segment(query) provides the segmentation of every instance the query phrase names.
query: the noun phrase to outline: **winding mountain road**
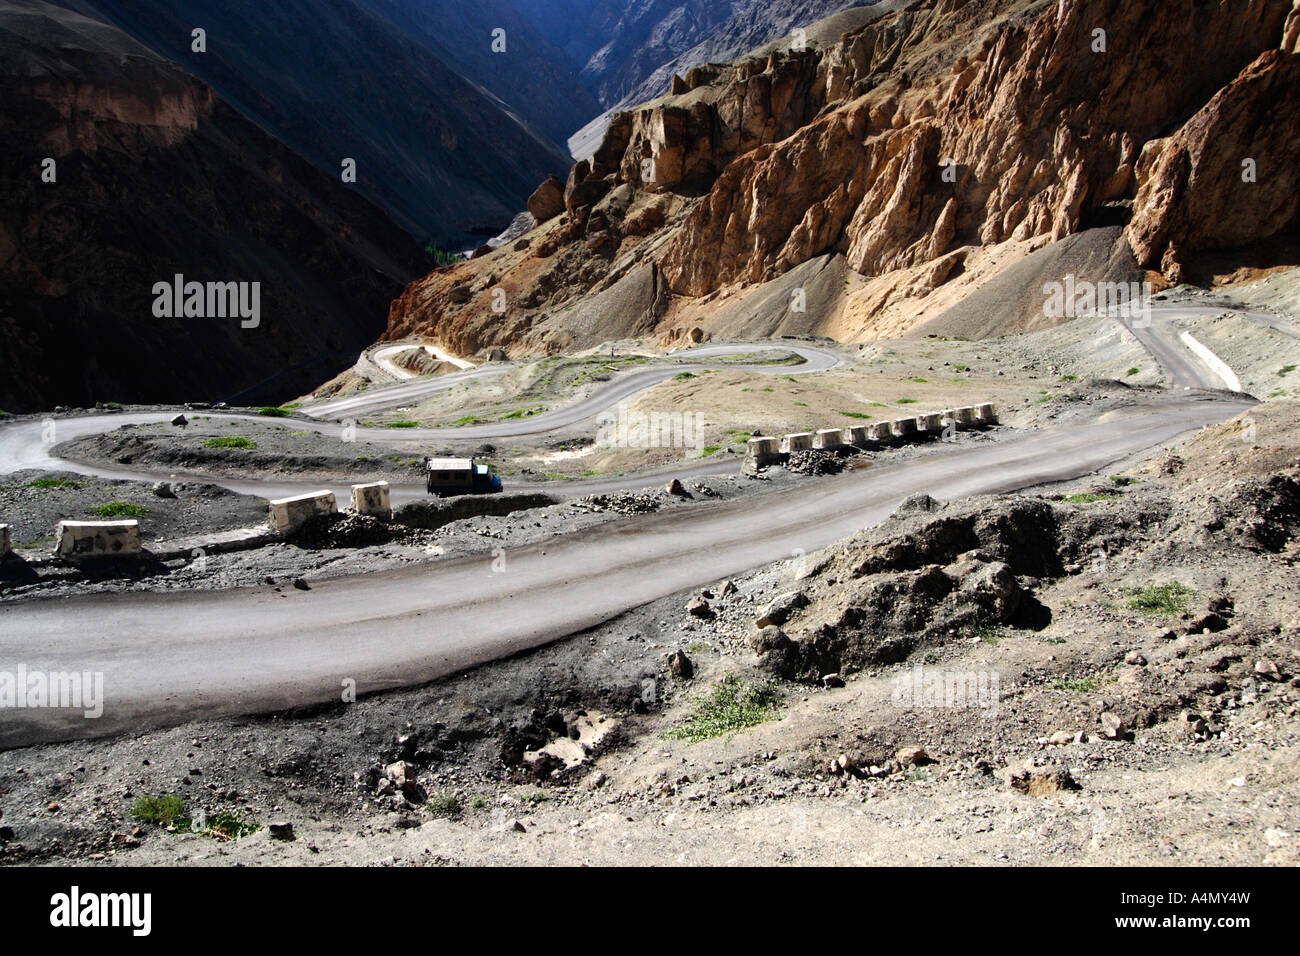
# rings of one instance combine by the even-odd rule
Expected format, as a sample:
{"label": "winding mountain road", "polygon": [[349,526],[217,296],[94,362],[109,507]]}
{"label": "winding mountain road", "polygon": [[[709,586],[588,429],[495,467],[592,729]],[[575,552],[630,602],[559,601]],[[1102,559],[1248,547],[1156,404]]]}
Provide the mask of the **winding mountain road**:
{"label": "winding mountain road", "polygon": [[[831,543],[887,516],[906,496],[923,491],[941,499],[1004,491],[1084,475],[1207,423],[1222,421],[1250,407],[1250,400],[1196,390],[1179,390],[1140,400],[1087,423],[1049,428],[984,446],[952,446],[909,461],[866,468],[782,491],[615,521],[507,552],[503,570],[486,554],[382,573],[318,581],[309,592],[278,593],[267,586],[214,592],[117,594],[23,601],[7,605],[0,614],[0,670],[89,671],[104,674],[105,708],[98,720],[62,709],[8,710],[0,721],[0,747],[171,724],[204,716],[254,712],[336,700],[349,679],[360,693],[420,683],[590,627],[640,604]],[[634,372],[574,406],[549,413],[551,428],[584,420],[678,368]],[[53,467],[30,422],[0,427],[2,467]],[[58,427],[90,433],[134,420],[166,418],[159,414],[98,416],[60,420]],[[547,415],[533,420],[454,430],[459,438],[542,432]],[[1214,387],[1213,373],[1189,365],[1182,374],[1195,385]],[[1167,347],[1172,330],[1152,324],[1154,339]],[[426,429],[402,437],[445,437],[446,430]],[[321,421],[315,426],[326,434],[340,425]],[[753,353],[753,345],[721,347]],[[383,390],[392,398],[405,384]],[[124,471],[106,477],[140,477]]]}

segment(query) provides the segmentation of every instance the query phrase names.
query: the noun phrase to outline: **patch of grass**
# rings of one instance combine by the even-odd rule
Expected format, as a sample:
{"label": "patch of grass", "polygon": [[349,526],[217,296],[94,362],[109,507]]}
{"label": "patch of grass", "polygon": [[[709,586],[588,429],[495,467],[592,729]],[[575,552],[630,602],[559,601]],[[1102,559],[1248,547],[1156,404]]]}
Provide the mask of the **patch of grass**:
{"label": "patch of grass", "polygon": [[476,794],[470,798],[469,804],[472,809],[481,810],[488,808],[490,805],[490,800],[484,794]]}
{"label": "patch of grass", "polygon": [[723,446],[713,445],[703,447],[699,456],[701,458],[707,458],[719,452]]}
{"label": "patch of grass", "polygon": [[292,410],[284,407],[263,406],[257,410],[258,414],[263,416],[281,418],[292,416]]}
{"label": "patch of grass", "polygon": [[907,381],[915,383],[924,384],[928,383],[928,379],[921,377],[912,377],[907,379]]}
{"label": "patch of grass", "polygon": [[794,401],[793,405],[801,407],[809,407],[807,402]]}
{"label": "patch of grass", "polygon": [[972,628],[972,635],[985,643],[995,646],[1005,639],[1010,636],[1005,629],[995,623],[983,622]]}
{"label": "patch of grass", "polygon": [[1039,637],[1038,640],[1043,643],[1055,645],[1066,644],[1066,639],[1062,637]]}
{"label": "patch of grass", "polygon": [[695,378],[696,377],[695,373],[685,371],[676,374],[673,379],[677,381],[682,381]]}
{"label": "patch of grass", "polygon": [[543,790],[539,788],[531,788],[521,792],[519,795],[522,800],[534,806],[549,800],[549,795]]}
{"label": "patch of grass", "polygon": [[1074,375],[1061,375],[1061,380],[1065,382],[1074,382],[1078,380],[1078,376]]}
{"label": "patch of grass", "polygon": [[1289,364],[1282,367],[1276,372],[1279,377],[1284,377],[1297,368],[1296,364]]}
{"label": "patch of grass", "polygon": [[774,392],[775,390],[771,387],[765,387],[760,390],[766,392]]}
{"label": "patch of grass", "polygon": [[218,839],[228,841],[235,840],[253,834],[261,829],[261,825],[233,811],[221,811],[207,820],[202,833]]}
{"label": "patch of grass", "polygon": [[116,501],[90,508],[88,512],[97,517],[106,518],[142,518],[149,512],[145,506],[123,501]]}
{"label": "patch of grass", "polygon": [[398,420],[387,423],[389,428],[400,429],[419,428],[419,422],[412,420]]}
{"label": "patch of grass", "polygon": [[450,427],[461,427],[483,423],[484,420],[478,417],[470,415],[471,416],[465,416],[450,423]]}
{"label": "patch of grass", "polygon": [[1125,588],[1124,592],[1128,599],[1126,604],[1128,608],[1154,614],[1177,615],[1187,610],[1190,599],[1196,592],[1191,588],[1177,581],[1158,585],[1152,584],[1139,588]]}
{"label": "patch of grass", "polygon": [[502,420],[514,420],[532,416],[540,413],[542,409],[540,406],[535,408],[519,409],[513,411],[502,416]]}
{"label": "patch of grass", "polygon": [[219,436],[205,440],[204,445],[209,448],[220,449],[244,449],[249,450],[258,448],[256,441],[243,436]]}
{"label": "patch of grass", "polygon": [[1140,373],[1140,369],[1136,367],[1131,367],[1125,373],[1126,377],[1130,377],[1136,375]]}
{"label": "patch of grass", "polygon": [[728,675],[709,692],[697,700],[693,709],[682,723],[663,732],[662,736],[668,739],[696,742],[730,733],[734,734],[747,728],[779,717],[780,694],[776,685],[771,682],[758,683],[742,680],[733,675]]}
{"label": "patch of grass", "polygon": [[26,483],[22,487],[27,489],[50,490],[63,489],[74,490],[82,488],[82,482],[59,478],[43,478]]}
{"label": "patch of grass", "polygon": [[461,798],[453,791],[443,791],[429,796],[426,806],[430,813],[436,816],[449,817],[455,817],[460,815],[462,811]]}
{"label": "patch of grass", "polygon": [[1116,485],[1122,487],[1126,487],[1138,483],[1138,479],[1129,476],[1119,475],[1111,475],[1108,479]]}
{"label": "patch of grass", "polygon": [[185,800],[176,794],[166,794],[161,796],[147,796],[137,799],[130,809],[130,816],[140,822],[163,826],[184,824],[187,829],[189,821],[185,814]]}
{"label": "patch of grass", "polygon": [[917,400],[910,398],[900,398],[896,400],[896,404],[915,404]]}
{"label": "patch of grass", "polygon": [[1073,504],[1087,504],[1112,499],[1115,495],[1108,493],[1077,493],[1079,494],[1068,495],[1063,498],[1065,502]]}
{"label": "patch of grass", "polygon": [[1085,693],[1095,691],[1102,685],[1103,681],[1094,675],[1084,677],[1072,677],[1058,678],[1052,682],[1052,688],[1059,690],[1063,690],[1080,693]]}
{"label": "patch of grass", "polygon": [[839,414],[843,415],[843,416],[855,419],[870,419],[872,416],[865,413],[855,411],[839,410]]}

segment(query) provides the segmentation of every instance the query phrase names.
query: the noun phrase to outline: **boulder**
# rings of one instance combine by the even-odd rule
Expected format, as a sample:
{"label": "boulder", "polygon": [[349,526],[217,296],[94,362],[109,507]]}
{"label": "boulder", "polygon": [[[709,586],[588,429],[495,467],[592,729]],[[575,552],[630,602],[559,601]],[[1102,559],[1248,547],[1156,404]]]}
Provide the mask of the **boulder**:
{"label": "boulder", "polygon": [[538,224],[546,222],[565,211],[565,184],[553,175],[539,185],[527,201],[527,208]]}

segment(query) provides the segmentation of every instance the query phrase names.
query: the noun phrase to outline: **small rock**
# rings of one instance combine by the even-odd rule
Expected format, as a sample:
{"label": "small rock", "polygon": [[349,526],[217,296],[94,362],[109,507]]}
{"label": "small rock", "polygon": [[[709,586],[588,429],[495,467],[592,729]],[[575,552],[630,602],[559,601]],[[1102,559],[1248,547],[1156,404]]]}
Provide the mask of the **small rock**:
{"label": "small rock", "polygon": [[1142,667],[1147,665],[1147,659],[1140,653],[1136,651],[1130,651],[1125,655],[1124,662],[1129,665]]}
{"label": "small rock", "polygon": [[1108,739],[1121,739],[1126,733],[1126,728],[1123,720],[1117,715],[1112,712],[1107,711],[1102,713],[1100,718],[1101,722],[1103,735]]}
{"label": "small rock", "polygon": [[513,819],[510,825],[510,829],[519,833],[527,833],[526,829],[523,823],[517,819]]}
{"label": "small rock", "polygon": [[1075,742],[1076,738],[1074,734],[1066,731],[1056,731],[1048,737],[1046,742],[1050,745],[1061,746],[1070,744]]}
{"label": "small rock", "polygon": [[182,414],[178,414],[170,420],[170,424],[177,427],[184,428],[188,425],[188,421],[185,415]]}
{"label": "small rock", "polygon": [[170,482],[163,481],[159,481],[152,484],[151,491],[154,496],[165,499],[175,499],[176,495]]}
{"label": "small rock", "polygon": [[917,746],[902,747],[896,751],[895,759],[900,766],[904,768],[912,766],[918,766],[932,762],[924,748]]}
{"label": "small rock", "polygon": [[295,836],[293,824],[289,822],[273,822],[268,825],[269,834],[273,839],[285,841],[291,841],[295,839]]}
{"label": "small rock", "polygon": [[739,590],[731,579],[727,579],[718,587],[718,594],[722,597],[728,597],[734,594]]}
{"label": "small rock", "polygon": [[60,812],[61,808],[60,804],[56,802],[50,802],[46,808],[48,812],[52,813],[56,813]]}
{"label": "small rock", "polygon": [[1261,659],[1256,661],[1254,669],[1256,674],[1265,679],[1274,681],[1278,681],[1282,680],[1282,674],[1277,664],[1269,659]]}
{"label": "small rock", "polygon": [[676,677],[683,679],[690,679],[694,674],[693,664],[683,650],[678,650],[668,655],[667,662],[670,672]]}
{"label": "small rock", "polygon": [[293,582],[293,587],[299,590],[306,591],[311,590],[310,585],[302,578],[296,578]]}
{"label": "small rock", "polygon": [[1008,772],[1007,778],[1009,786],[1016,791],[1035,797],[1041,797],[1061,792],[1081,789],[1066,768],[1057,768],[1027,768]]}
{"label": "small rock", "polygon": [[717,616],[707,599],[701,597],[697,597],[690,600],[686,606],[687,612],[693,616],[706,620],[710,620]]}
{"label": "small rock", "polygon": [[684,497],[688,494],[685,488],[679,479],[675,478],[670,481],[666,487],[667,493],[674,496]]}
{"label": "small rock", "polygon": [[844,682],[838,673],[831,673],[822,676],[821,680],[824,687],[829,688],[841,688],[845,686]]}

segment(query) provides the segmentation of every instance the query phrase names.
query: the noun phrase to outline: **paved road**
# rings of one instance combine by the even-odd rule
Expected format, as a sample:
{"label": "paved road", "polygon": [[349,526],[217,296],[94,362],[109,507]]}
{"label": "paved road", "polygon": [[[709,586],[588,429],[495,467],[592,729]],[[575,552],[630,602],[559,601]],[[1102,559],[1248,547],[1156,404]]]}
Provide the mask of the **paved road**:
{"label": "paved road", "polygon": [[406,380],[418,377],[415,373],[394,364],[391,358],[413,348],[421,348],[434,359],[454,365],[463,371],[475,368],[473,363],[452,355],[433,345],[427,344],[416,344],[408,342],[389,346],[375,350],[371,355],[373,362],[390,375],[399,380]]}
{"label": "paved road", "polygon": [[364,692],[419,683],[590,627],[640,604],[792,555],[798,549],[810,553],[883,518],[907,495],[925,491],[941,499],[996,492],[1082,475],[1203,424],[1225,419],[1250,405],[1199,392],[1177,392],[1082,425],[1055,428],[978,448],[952,448],[914,461],[874,467],[819,481],[814,495],[805,487],[623,520],[506,553],[505,571],[495,572],[489,555],[412,568],[318,582],[311,591],[280,594],[266,587],[215,592],[121,594],[27,601],[6,607],[0,617],[0,670],[102,671],[106,705],[101,719],[54,709],[9,711],[0,729],[0,747],[174,723],[203,716],[244,713],[337,699],[346,678]]}
{"label": "paved road", "polygon": [[[676,353],[683,364],[640,370],[619,374],[580,401],[529,418],[467,427],[403,429],[399,434],[386,427],[355,427],[355,439],[380,443],[399,441],[472,441],[544,434],[590,420],[624,400],[693,367],[707,367],[709,359],[771,350],[797,353],[806,360],[800,365],[727,365],[732,369],[767,375],[811,374],[835,367],[842,359],[828,351],[800,344],[714,345]],[[74,416],[55,420],[54,443],[46,443],[45,424],[37,419],[0,425],[0,475],[26,469],[60,470],[109,479],[167,480],[173,472],[86,464],[57,457],[53,445],[127,426],[169,422],[175,411]],[[310,421],[270,418],[242,413],[204,413],[215,419],[254,421],[262,425],[314,431],[337,439],[343,435],[348,417],[412,402],[470,379],[505,374],[509,366],[485,365],[469,371],[373,390],[355,398],[326,403],[303,410],[317,418],[343,421]],[[738,471],[740,463],[727,455],[703,461],[685,463],[627,477],[611,476],[571,481],[529,483],[516,490],[536,489],[565,494],[591,494],[653,486],[671,477],[686,479]],[[271,499],[329,488],[318,482],[253,479],[202,478],[236,492]],[[412,484],[392,487],[394,505],[428,497],[422,485]],[[341,501],[350,498],[350,484],[331,487]]]}
{"label": "paved road", "polygon": [[[1249,407],[1248,401],[1190,389],[1218,384],[1212,372],[1179,353],[1168,309],[1148,329],[1133,329],[1187,390],[1173,391],[1085,424],[1043,430],[984,447],[943,449],[915,461],[872,467],[805,487],[609,523],[507,553],[506,570],[495,573],[487,556],[320,582],[309,592],[278,593],[266,588],[175,594],[133,593],[19,602],[0,613],[0,670],[95,671],[104,673],[107,708],[96,721],[63,710],[9,711],[0,729],[0,747],[170,723],[206,715],[252,712],[336,699],[346,678],[362,692],[415,684],[595,625],[640,604],[789,556],[797,549],[810,553],[884,517],[907,495],[925,490],[939,499],[997,492],[1080,476],[1207,423],[1224,420]],[[679,370],[671,368],[638,371],[616,379],[591,398],[532,420],[453,430],[459,438],[502,437],[515,427],[532,434],[581,421]],[[57,467],[40,441],[39,422],[0,426],[0,468]],[[165,413],[60,419],[60,440],[133,421],[166,419]],[[798,345],[809,361],[804,373],[835,364],[835,356]],[[693,350],[694,358],[757,350],[749,345]],[[410,401],[408,384],[384,390],[386,400]],[[448,437],[446,429],[406,431],[402,437]],[[331,435],[340,425],[319,421],[311,426]],[[140,477],[132,472],[99,470],[110,477]],[[759,366],[752,371],[790,373],[795,370]]]}
{"label": "paved road", "polygon": [[[427,429],[406,431],[408,437],[448,437],[453,435],[469,439],[510,437],[543,433],[588,419],[632,394],[669,379],[684,370],[681,366],[667,365],[621,373],[605,386],[582,401],[527,419],[453,429]],[[314,418],[344,420],[386,409],[414,403],[473,379],[499,376],[509,371],[511,366],[492,363],[470,370],[369,390],[359,395],[305,407],[303,413]],[[687,366],[708,364],[707,360],[736,355],[747,355],[769,350],[798,353],[805,360],[802,364],[789,366],[752,365],[727,365],[730,369],[758,374],[806,374],[824,371],[841,363],[839,357],[828,351],[801,344],[754,344],[709,346],[680,351],[671,356]]]}

